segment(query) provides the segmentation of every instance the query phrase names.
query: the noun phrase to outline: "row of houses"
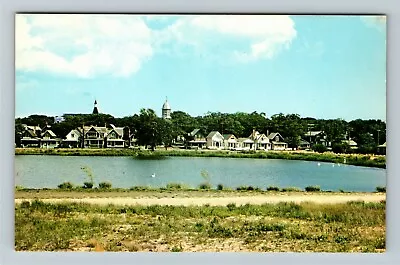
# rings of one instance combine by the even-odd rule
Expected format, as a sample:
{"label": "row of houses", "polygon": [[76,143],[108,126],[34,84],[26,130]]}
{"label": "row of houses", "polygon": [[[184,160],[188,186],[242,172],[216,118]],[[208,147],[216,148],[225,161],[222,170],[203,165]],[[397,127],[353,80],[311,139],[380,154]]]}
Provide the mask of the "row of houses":
{"label": "row of houses", "polygon": [[[332,146],[332,142],[327,141],[327,136],[325,132],[323,131],[308,131],[304,136],[303,138],[308,140],[302,140],[303,144],[307,145],[316,144],[321,144],[329,148]],[[344,138],[341,143],[345,143],[349,145],[351,149],[357,149],[358,147],[357,143],[349,137],[346,136],[346,135],[342,137]],[[311,146],[307,147],[310,148],[310,147]]]}
{"label": "row of houses", "polygon": [[74,129],[69,132],[64,139],[57,136],[50,128],[50,126],[46,126],[45,128],[41,128],[38,126],[33,126],[23,125],[24,129],[21,136],[21,147],[40,147],[44,148],[65,147],[81,147],[104,148],[122,148],[126,146],[125,141],[123,138],[124,132],[124,127],[117,127],[112,124],[109,126],[100,127],[98,126],[85,126]]}
{"label": "row of houses", "polygon": [[[136,139],[125,127],[117,127],[112,124],[108,126],[87,126],[79,127],[70,131],[65,138],[60,138],[52,131],[50,126],[43,127],[23,125],[24,129],[21,139],[21,143],[22,147],[41,147],[45,148],[64,147],[115,148],[133,147],[136,143]],[[288,146],[281,134],[276,132],[264,134],[255,130],[247,137],[239,138],[232,134],[222,134],[217,131],[213,131],[206,135],[203,134],[200,129],[195,129],[186,136],[181,138],[182,141],[186,141],[187,145],[191,148],[222,149],[235,150],[287,150]],[[326,134],[322,131],[309,131],[300,140],[299,149],[310,149],[312,144],[322,144],[330,148],[331,143],[326,140]],[[357,143],[350,139],[342,141],[349,144],[352,149],[357,149]]]}
{"label": "row of houses", "polygon": [[268,135],[268,136],[264,134],[254,130],[249,137],[243,138],[238,138],[233,134],[222,134],[217,131],[212,131],[206,137],[201,133],[200,129],[196,129],[187,135],[189,139],[188,145],[193,148],[221,149],[238,150],[286,150],[288,146],[283,137],[278,133],[272,133]]}

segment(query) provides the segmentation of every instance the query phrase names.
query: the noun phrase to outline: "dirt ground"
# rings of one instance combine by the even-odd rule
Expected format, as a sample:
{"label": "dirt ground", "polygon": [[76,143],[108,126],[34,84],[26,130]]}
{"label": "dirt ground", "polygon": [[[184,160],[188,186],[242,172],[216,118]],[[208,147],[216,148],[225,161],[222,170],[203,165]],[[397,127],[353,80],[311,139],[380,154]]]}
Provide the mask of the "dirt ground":
{"label": "dirt ground", "polygon": [[[322,203],[326,204],[335,203],[343,203],[352,201],[378,202],[386,199],[386,194],[382,193],[346,193],[342,194],[338,193],[332,194],[329,193],[325,194],[313,193],[315,194],[299,193],[286,193],[282,194],[254,194],[246,196],[234,196],[208,197],[204,196],[188,197],[175,196],[161,197],[122,197],[100,197],[70,198],[44,198],[39,200],[46,202],[56,203],[67,202],[78,202],[101,205],[106,205],[110,204],[119,205],[183,205],[181,206],[198,205],[223,206],[232,203],[237,205],[252,204],[262,204],[269,203],[290,202],[299,203],[303,202]],[[20,203],[27,200],[34,200],[31,198],[17,198],[14,203]]]}

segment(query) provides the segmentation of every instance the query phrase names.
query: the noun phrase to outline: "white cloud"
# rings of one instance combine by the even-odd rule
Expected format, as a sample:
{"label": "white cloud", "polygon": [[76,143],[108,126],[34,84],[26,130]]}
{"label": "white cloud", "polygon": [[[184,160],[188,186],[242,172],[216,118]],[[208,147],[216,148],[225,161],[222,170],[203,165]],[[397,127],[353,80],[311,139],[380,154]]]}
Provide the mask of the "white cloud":
{"label": "white cloud", "polygon": [[[287,16],[277,16],[255,15],[250,16],[232,15],[216,15],[169,17],[157,16],[151,17],[147,16],[143,17],[126,15],[62,15],[42,14],[40,15],[16,15],[16,69],[26,71],[41,71],[62,74],[67,74],[86,78],[98,75],[109,74],[115,76],[129,76],[139,71],[145,61],[149,60],[156,51],[171,53],[175,56],[184,54],[192,56],[196,54],[206,57],[218,57],[223,61],[229,58],[245,62],[262,59],[270,59],[277,55],[281,50],[289,48],[292,40],[297,36],[293,20]],[[165,17],[169,24],[159,29],[150,29],[145,20],[162,21]]]}
{"label": "white cloud", "polygon": [[168,30],[160,34],[161,41],[176,41],[181,44],[189,46],[199,52],[214,52],[210,47],[222,48],[217,45],[221,44],[221,37],[224,37],[233,42],[238,41],[246,42],[246,45],[240,49],[236,49],[232,47],[222,47],[223,50],[232,54],[238,59],[242,61],[248,61],[260,59],[270,59],[278,53],[281,49],[289,47],[292,40],[296,37],[297,33],[295,29],[293,20],[289,16],[267,15],[211,15],[209,16],[190,16],[182,18],[168,28]]}
{"label": "white cloud", "polygon": [[[41,70],[50,72],[76,75],[82,77],[89,77],[99,74],[111,74],[117,76],[128,76],[138,71],[143,63],[153,55],[153,49],[151,45],[151,31],[139,17],[132,16],[96,15],[16,15],[16,70],[34,71]],[[63,51],[63,47],[68,47],[67,51]]]}

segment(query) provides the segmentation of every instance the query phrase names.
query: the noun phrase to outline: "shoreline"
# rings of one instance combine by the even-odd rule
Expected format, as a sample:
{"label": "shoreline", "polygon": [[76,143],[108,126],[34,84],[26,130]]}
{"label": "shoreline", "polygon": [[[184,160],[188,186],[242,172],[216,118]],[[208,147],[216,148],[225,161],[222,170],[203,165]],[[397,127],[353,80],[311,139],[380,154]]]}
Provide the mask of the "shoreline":
{"label": "shoreline", "polygon": [[378,155],[346,154],[337,154],[329,152],[320,153],[305,151],[248,151],[244,152],[221,150],[200,150],[174,149],[164,150],[158,149],[154,151],[126,149],[90,149],[86,148],[66,149],[54,149],[32,148],[15,148],[15,155],[47,155],[70,156],[129,156],[136,159],[162,159],[168,157],[212,157],[235,158],[271,159],[297,160],[310,161],[326,162],[359,166],[379,168],[386,168],[386,157]]}

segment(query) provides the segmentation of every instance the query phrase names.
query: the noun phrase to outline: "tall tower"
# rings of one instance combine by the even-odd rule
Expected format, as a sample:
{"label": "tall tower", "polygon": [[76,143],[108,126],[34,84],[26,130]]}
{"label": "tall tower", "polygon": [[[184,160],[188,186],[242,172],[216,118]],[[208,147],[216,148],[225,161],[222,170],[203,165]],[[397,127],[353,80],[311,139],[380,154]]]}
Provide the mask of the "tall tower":
{"label": "tall tower", "polygon": [[171,115],[171,108],[168,102],[167,97],[166,100],[162,107],[162,118],[165,119],[169,119],[171,118],[170,113]]}
{"label": "tall tower", "polygon": [[97,106],[97,102],[95,99],[94,104],[94,108],[92,114],[98,114],[99,112]]}

